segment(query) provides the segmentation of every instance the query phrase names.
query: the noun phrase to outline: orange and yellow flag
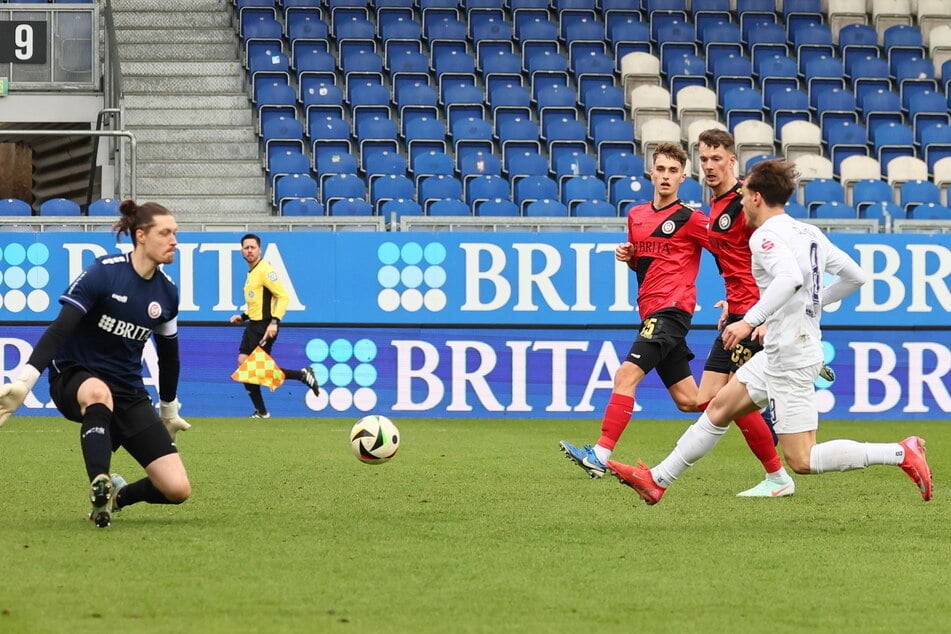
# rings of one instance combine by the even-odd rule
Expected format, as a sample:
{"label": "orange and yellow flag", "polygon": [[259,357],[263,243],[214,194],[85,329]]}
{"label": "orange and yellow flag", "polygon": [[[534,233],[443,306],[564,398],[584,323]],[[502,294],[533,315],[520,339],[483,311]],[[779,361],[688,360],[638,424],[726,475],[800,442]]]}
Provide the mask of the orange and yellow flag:
{"label": "orange and yellow flag", "polygon": [[244,362],[234,372],[231,376],[233,380],[243,383],[262,385],[270,388],[272,392],[283,383],[286,377],[284,373],[270,355],[260,347],[256,347]]}

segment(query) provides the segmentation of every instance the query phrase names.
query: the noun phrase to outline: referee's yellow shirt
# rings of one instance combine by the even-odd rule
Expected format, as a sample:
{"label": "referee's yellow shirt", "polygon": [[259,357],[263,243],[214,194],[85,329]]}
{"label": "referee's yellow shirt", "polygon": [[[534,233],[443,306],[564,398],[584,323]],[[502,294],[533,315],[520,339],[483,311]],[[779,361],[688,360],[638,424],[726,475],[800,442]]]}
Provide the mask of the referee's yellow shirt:
{"label": "referee's yellow shirt", "polygon": [[283,319],[289,303],[289,295],[275,270],[267,261],[261,259],[249,272],[243,289],[247,308],[245,312],[251,321],[271,320],[272,318]]}

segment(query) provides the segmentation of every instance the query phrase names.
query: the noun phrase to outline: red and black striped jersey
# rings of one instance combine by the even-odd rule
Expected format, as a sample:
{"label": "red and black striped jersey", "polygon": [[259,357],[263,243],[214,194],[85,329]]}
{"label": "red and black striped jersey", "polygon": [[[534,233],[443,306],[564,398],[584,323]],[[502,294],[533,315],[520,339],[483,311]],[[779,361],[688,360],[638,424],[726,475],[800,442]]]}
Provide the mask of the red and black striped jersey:
{"label": "red and black striped jersey", "polygon": [[744,314],[759,300],[759,291],[752,273],[749,239],[754,229],[747,224],[741,202],[742,194],[742,184],[738,183],[731,189],[722,195],[711,200],[709,231],[709,249],[713,254],[725,283],[726,293],[730,314]]}
{"label": "red and black striped jersey", "polygon": [[635,271],[638,283],[638,310],[642,320],[653,313],[666,308],[676,308],[693,316],[696,304],[696,282],[702,249],[708,247],[707,225],[708,219],[704,214],[677,201],[658,210],[651,202],[635,205],[628,210],[628,241],[633,245],[632,256],[628,264]]}

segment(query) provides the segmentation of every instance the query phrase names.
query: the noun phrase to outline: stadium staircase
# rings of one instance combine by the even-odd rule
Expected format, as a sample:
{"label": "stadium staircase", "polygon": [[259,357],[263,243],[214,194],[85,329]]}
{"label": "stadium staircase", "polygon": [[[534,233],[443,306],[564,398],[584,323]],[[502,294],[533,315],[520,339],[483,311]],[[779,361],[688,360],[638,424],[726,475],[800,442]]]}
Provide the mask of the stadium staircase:
{"label": "stadium staircase", "polygon": [[134,133],[137,141],[137,199],[162,203],[184,218],[225,218],[238,220],[269,217],[270,211],[252,116],[244,83],[245,72],[238,58],[238,47],[227,4],[219,0],[113,0],[124,91],[125,127]]}

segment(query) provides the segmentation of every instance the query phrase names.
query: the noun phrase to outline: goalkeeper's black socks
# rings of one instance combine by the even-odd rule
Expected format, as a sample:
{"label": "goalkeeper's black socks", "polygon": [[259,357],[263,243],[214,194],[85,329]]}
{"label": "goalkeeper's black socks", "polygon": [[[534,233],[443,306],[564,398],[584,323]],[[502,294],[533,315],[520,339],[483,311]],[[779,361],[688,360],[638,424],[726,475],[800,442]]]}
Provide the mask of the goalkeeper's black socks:
{"label": "goalkeeper's black socks", "polygon": [[110,428],[113,413],[105,404],[98,403],[87,406],[81,429],[81,448],[87,472],[90,482],[97,476],[101,474],[108,474],[110,469],[112,450],[112,442]]}

